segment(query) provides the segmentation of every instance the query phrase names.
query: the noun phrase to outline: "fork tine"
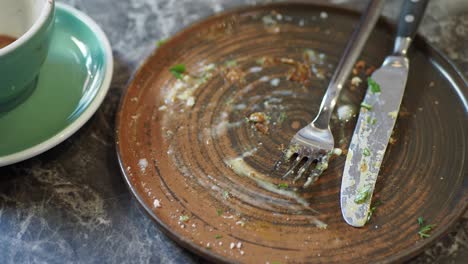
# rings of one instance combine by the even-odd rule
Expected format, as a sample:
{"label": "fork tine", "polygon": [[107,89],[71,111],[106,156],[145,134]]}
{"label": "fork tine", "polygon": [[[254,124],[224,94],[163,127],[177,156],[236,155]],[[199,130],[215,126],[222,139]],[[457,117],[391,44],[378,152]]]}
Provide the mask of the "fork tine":
{"label": "fork tine", "polygon": [[306,183],[304,183],[304,188],[306,188],[308,187],[317,180],[322,172],[321,170],[312,170],[310,174],[311,174],[307,179]]}
{"label": "fork tine", "polygon": [[290,168],[285,174],[282,178],[283,178],[283,179],[288,177],[292,174],[294,173],[294,169],[295,169],[302,159],[302,158],[299,154],[296,159],[295,159],[293,163],[290,167]]}
{"label": "fork tine", "polygon": [[312,164],[314,160],[312,158],[308,158],[307,162],[299,169],[298,174],[293,180],[293,182],[295,182],[300,179],[309,168]]}
{"label": "fork tine", "polygon": [[304,188],[306,188],[316,181],[320,176],[328,167],[328,156],[325,156],[318,162],[316,167],[311,171],[308,178],[307,179],[306,183],[304,184]]}
{"label": "fork tine", "polygon": [[315,170],[312,170],[308,178],[307,179],[306,183],[304,184],[304,188],[306,188],[308,187],[317,180],[323,171],[324,170],[317,169],[313,169]]}

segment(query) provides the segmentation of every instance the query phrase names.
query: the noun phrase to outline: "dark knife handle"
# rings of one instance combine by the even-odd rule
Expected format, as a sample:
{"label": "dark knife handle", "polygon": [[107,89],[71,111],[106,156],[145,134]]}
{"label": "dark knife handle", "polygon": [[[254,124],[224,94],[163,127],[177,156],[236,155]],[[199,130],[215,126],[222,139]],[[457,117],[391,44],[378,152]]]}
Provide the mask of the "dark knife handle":
{"label": "dark knife handle", "polygon": [[408,37],[413,39],[417,31],[419,25],[424,15],[425,10],[429,1],[430,0],[404,0],[402,10],[399,21],[398,28],[397,37]]}

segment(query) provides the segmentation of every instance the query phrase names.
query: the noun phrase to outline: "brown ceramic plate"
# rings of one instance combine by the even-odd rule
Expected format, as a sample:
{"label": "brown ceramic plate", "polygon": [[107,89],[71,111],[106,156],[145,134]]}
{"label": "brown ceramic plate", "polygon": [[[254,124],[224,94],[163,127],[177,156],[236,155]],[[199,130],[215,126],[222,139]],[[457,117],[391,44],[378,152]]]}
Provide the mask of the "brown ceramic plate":
{"label": "brown ceramic plate", "polygon": [[[359,229],[347,225],[342,219],[339,206],[339,192],[345,155],[335,157],[322,177],[309,189],[300,189],[300,183],[285,185],[280,177],[281,171],[270,172],[283,147],[298,128],[311,121],[317,110],[330,76],[351,33],[359,18],[357,13],[330,7],[301,4],[277,4],[239,9],[215,16],[198,23],[179,33],[155,52],[134,76],[121,103],[117,128],[117,148],[123,174],[133,193],[149,214],[170,236],[183,246],[211,260],[228,262],[271,263],[323,262],[330,263],[386,262],[401,261],[415,255],[447,231],[466,208],[468,196],[467,167],[467,85],[460,73],[441,55],[418,37],[410,54],[411,68],[408,83],[392,145],[388,148],[374,196],[383,203],[376,210],[368,225]],[[386,22],[380,22],[361,57],[367,65],[355,74],[364,79],[366,70],[379,65],[392,48],[394,31]],[[346,122],[334,116],[332,127],[338,146],[345,150],[352,134],[355,117]],[[365,81],[358,86],[346,88],[337,107],[349,106],[357,108],[366,90]],[[436,226],[428,239],[419,238],[417,220],[420,216]],[[269,117],[265,124],[257,125],[245,119],[254,112],[264,112]],[[175,64],[185,64],[187,77],[182,82],[174,77],[181,68],[169,71]]]}

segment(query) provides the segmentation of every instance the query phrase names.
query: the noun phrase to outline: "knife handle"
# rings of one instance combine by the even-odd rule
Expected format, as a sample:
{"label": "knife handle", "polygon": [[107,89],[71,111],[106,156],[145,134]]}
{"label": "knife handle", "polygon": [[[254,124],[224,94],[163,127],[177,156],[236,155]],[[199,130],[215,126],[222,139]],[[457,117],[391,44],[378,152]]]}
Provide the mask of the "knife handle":
{"label": "knife handle", "polygon": [[425,10],[429,0],[404,0],[402,10],[399,21],[398,26],[397,37],[400,37],[413,39],[417,31],[419,25],[424,15]]}

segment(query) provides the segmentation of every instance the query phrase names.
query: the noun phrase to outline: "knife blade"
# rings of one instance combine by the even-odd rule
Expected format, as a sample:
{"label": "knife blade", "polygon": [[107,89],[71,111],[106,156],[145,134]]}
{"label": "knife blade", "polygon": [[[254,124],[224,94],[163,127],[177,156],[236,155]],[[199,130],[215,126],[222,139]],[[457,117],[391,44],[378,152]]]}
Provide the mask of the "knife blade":
{"label": "knife blade", "polygon": [[361,110],[348,151],[343,174],[340,195],[341,209],[344,220],[350,225],[356,227],[361,227],[365,225],[368,219],[372,197],[383,158],[396,121],[407,81],[409,66],[409,60],[406,55],[411,42],[414,37],[429,0],[405,0],[400,17],[393,53],[385,59],[381,67],[372,74],[369,86],[365,97],[361,105]]}

